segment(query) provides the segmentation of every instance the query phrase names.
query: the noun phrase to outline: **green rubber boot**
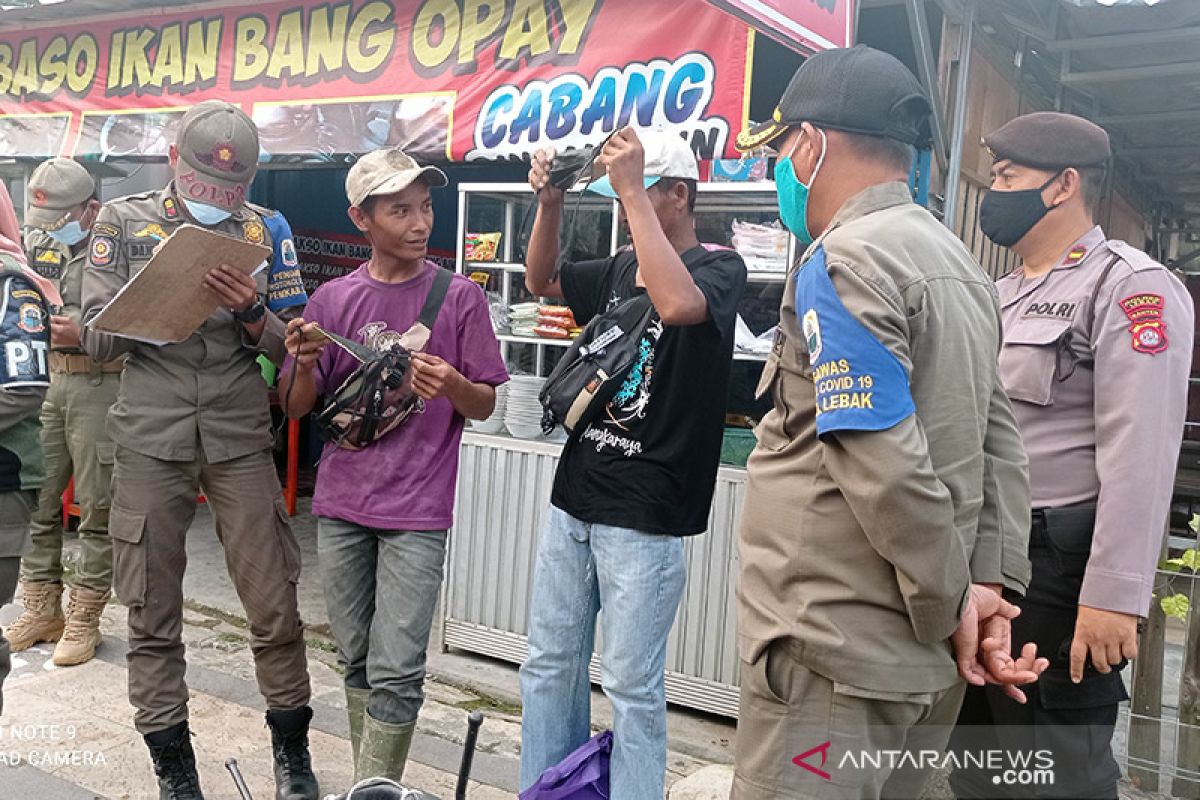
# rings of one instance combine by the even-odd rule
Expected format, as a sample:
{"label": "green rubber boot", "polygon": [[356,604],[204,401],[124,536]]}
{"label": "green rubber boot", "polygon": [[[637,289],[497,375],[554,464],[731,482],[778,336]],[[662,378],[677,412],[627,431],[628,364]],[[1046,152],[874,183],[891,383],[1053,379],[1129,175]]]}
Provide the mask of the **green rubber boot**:
{"label": "green rubber boot", "polygon": [[360,749],[355,765],[355,782],[374,777],[384,777],[400,783],[416,726],[416,722],[401,724],[391,724],[378,721],[368,713],[364,713]]}
{"label": "green rubber boot", "polygon": [[352,764],[357,764],[359,755],[363,729],[363,721],[366,714],[366,707],[370,693],[370,689],[365,689],[346,686],[345,692],[353,758]]}

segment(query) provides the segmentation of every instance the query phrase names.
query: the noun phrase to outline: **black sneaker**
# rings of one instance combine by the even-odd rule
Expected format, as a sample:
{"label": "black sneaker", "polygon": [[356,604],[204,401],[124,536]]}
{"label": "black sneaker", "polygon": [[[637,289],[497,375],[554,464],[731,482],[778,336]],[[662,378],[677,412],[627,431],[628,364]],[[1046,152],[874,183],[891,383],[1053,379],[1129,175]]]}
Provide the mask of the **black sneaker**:
{"label": "black sneaker", "polygon": [[319,800],[319,786],[312,769],[307,734],[313,714],[310,707],[304,706],[296,709],[286,710],[267,710],[266,719],[271,732],[277,800]]}
{"label": "black sneaker", "polygon": [[190,741],[191,736],[187,723],[183,722],[162,731],[158,731],[144,736],[152,757],[160,791],[159,800],[203,800],[196,768],[195,756]]}

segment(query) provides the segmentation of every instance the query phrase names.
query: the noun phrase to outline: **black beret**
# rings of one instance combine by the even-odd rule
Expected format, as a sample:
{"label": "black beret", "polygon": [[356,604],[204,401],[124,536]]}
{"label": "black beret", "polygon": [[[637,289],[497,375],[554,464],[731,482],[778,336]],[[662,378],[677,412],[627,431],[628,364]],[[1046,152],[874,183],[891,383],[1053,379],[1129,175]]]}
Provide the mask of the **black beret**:
{"label": "black beret", "polygon": [[1091,167],[1103,165],[1111,156],[1111,149],[1108,135],[1103,128],[1088,120],[1075,115],[1057,112],[1036,112],[1017,117],[983,138],[983,143],[991,151],[994,161],[1009,160],[1017,164],[1040,169],[1060,169],[1068,167]]}
{"label": "black beret", "polygon": [[807,122],[819,128],[888,138],[923,147],[929,139],[930,105],[917,78],[894,56],[864,45],[851,48],[831,49],[813,54],[797,69],[770,119],[741,132],[736,139],[736,147],[743,151],[756,149],[778,138],[790,127]]}

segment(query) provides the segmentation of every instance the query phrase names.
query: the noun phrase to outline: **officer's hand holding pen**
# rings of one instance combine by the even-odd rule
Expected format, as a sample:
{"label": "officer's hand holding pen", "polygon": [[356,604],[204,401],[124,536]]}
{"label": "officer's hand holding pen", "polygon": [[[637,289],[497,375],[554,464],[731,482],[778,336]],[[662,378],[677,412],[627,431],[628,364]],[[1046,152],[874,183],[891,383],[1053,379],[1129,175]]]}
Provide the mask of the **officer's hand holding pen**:
{"label": "officer's hand holding pen", "polygon": [[257,299],[257,285],[254,278],[226,264],[221,264],[210,271],[204,278],[204,285],[216,294],[221,304],[235,312],[243,312],[249,309]]}
{"label": "officer's hand holding pen", "polygon": [[1082,680],[1089,655],[1093,666],[1101,674],[1108,674],[1113,667],[1121,664],[1123,660],[1136,658],[1138,635],[1137,628],[1138,616],[1080,605],[1070,649],[1070,672],[1072,681],[1077,684]]}

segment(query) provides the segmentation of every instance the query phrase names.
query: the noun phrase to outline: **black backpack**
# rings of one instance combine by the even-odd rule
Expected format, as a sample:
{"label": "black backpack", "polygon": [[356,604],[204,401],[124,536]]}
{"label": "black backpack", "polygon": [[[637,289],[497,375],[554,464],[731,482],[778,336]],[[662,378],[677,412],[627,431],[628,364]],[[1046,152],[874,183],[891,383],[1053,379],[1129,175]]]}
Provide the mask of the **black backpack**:
{"label": "black backpack", "polygon": [[542,428],[545,433],[552,431],[555,425],[561,425],[571,436],[581,432],[611,400],[628,376],[638,358],[641,339],[656,315],[648,294],[643,293],[627,299],[591,320],[576,339],[548,377],[539,395],[544,410]]}

